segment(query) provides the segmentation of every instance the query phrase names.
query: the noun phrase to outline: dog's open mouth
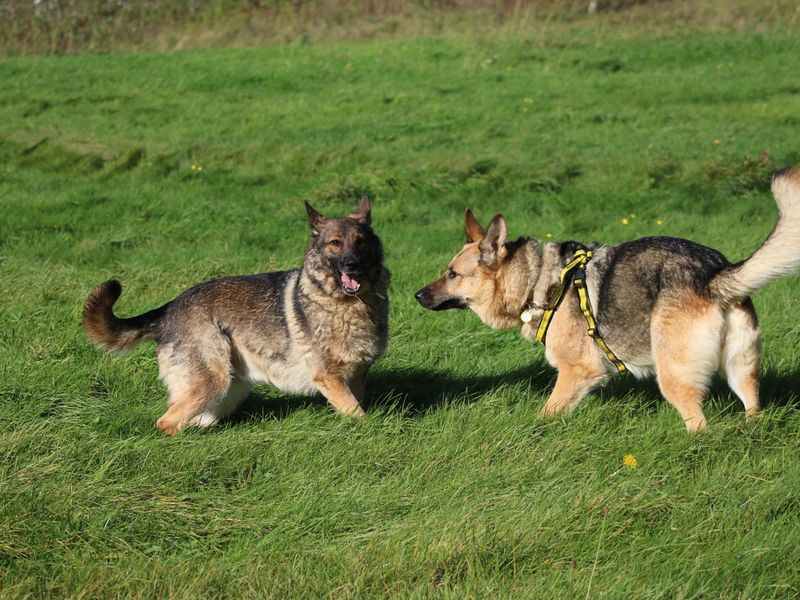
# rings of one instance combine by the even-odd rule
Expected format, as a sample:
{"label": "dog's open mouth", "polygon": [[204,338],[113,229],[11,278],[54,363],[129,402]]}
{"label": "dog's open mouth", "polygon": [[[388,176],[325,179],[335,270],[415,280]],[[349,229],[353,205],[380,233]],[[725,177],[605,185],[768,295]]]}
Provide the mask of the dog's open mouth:
{"label": "dog's open mouth", "polygon": [[360,290],[361,284],[358,280],[356,274],[351,274],[340,272],[340,276],[341,284],[343,290],[346,294],[351,296],[355,296],[358,292]]}

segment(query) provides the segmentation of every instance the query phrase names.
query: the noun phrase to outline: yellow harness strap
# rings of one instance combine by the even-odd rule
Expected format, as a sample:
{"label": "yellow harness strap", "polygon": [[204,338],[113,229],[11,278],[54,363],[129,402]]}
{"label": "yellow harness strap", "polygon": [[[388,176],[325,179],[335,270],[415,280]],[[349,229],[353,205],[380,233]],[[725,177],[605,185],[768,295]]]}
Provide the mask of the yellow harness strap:
{"label": "yellow harness strap", "polygon": [[544,345],[548,328],[556,311],[564,297],[570,276],[577,290],[580,302],[580,307],[588,325],[588,335],[593,338],[604,353],[620,373],[626,372],[626,367],[611,350],[597,331],[597,325],[592,313],[592,309],[585,281],[585,266],[592,257],[592,251],[581,249],[576,251],[572,260],[562,270],[560,276],[560,285],[555,295],[544,312],[536,334],[536,340]]}

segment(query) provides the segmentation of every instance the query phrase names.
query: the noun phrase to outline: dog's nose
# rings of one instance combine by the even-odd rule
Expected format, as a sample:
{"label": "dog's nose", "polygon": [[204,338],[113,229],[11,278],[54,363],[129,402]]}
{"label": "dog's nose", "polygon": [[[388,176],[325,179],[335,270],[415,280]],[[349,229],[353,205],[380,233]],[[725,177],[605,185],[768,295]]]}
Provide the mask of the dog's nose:
{"label": "dog's nose", "polygon": [[419,290],[415,295],[416,300],[421,304],[423,303],[424,295],[424,288],[423,290]]}
{"label": "dog's nose", "polygon": [[343,269],[350,271],[354,271],[358,269],[359,263],[358,259],[352,256],[343,257],[341,262]]}

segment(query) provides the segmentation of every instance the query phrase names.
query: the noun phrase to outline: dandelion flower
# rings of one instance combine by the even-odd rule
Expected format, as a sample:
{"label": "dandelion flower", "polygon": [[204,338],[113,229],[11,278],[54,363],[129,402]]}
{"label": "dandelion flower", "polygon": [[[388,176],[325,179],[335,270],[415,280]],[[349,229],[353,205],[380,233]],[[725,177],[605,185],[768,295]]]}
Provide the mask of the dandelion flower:
{"label": "dandelion flower", "polygon": [[663,225],[664,221],[660,219],[657,219],[656,221],[656,225]]}
{"label": "dandelion flower", "polygon": [[635,456],[631,454],[626,454],[623,458],[623,463],[626,467],[631,469],[637,467],[637,460]]}
{"label": "dandelion flower", "polygon": [[624,225],[628,225],[630,221],[629,220],[628,218],[623,218],[622,217],[621,222]]}
{"label": "dandelion flower", "polygon": [[546,238],[551,239],[553,236],[553,234],[549,232],[547,233],[546,234]]}
{"label": "dandelion flower", "polygon": [[629,216],[630,219],[635,219],[637,218],[637,214],[635,212],[631,212]]}
{"label": "dandelion flower", "polygon": [[718,139],[716,139],[712,142],[716,145],[718,145],[722,142]]}

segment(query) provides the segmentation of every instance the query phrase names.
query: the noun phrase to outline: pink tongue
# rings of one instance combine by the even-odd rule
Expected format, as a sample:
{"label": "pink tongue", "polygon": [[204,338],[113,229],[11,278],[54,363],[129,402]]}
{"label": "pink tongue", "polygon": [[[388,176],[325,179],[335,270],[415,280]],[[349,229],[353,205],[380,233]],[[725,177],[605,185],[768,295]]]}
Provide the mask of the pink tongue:
{"label": "pink tongue", "polygon": [[342,282],[345,287],[349,289],[357,289],[360,285],[358,281],[354,278],[348,274],[342,273],[341,276]]}

